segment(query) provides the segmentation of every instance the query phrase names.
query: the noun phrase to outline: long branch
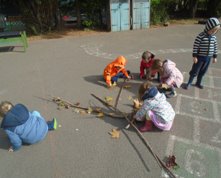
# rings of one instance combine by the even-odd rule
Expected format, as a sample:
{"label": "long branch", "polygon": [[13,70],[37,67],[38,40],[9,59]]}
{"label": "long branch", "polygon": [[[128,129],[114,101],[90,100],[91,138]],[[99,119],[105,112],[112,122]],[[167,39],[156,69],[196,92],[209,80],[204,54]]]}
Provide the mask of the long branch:
{"label": "long branch", "polygon": [[[176,177],[166,166],[160,159],[157,155],[155,152],[154,154],[154,152],[148,141],[147,141],[143,135],[139,130],[133,123],[134,122],[131,122],[127,115],[124,115],[126,114],[120,111],[120,110],[116,108],[116,112],[117,111],[123,115],[124,117],[128,122],[136,131],[143,142],[150,152],[157,162],[158,165],[167,172],[167,174],[173,178],[177,178]],[[104,101],[100,98],[93,94],[90,94],[97,99],[103,104],[106,102]],[[112,106],[108,106],[111,108],[112,108]]]}

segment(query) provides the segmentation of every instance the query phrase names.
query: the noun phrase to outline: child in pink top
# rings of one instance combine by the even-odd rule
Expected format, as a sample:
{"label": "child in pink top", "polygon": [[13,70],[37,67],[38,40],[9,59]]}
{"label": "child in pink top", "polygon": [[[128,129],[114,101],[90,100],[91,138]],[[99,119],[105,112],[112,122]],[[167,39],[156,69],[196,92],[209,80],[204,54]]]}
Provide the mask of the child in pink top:
{"label": "child in pink top", "polygon": [[168,59],[163,61],[159,59],[155,59],[153,64],[151,68],[154,70],[157,70],[160,74],[160,81],[161,83],[160,88],[162,88],[171,91],[170,93],[166,95],[169,99],[169,97],[174,97],[177,95],[175,89],[176,88],[180,88],[180,87],[183,82],[183,76],[179,69],[177,68],[175,63],[172,61]]}

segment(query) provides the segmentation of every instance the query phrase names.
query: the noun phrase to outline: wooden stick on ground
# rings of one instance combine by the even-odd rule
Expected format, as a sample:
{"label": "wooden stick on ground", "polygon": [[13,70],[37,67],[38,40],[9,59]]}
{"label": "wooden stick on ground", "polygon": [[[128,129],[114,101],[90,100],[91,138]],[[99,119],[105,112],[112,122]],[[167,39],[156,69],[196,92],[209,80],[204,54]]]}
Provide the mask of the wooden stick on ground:
{"label": "wooden stick on ground", "polygon": [[115,104],[114,107],[116,111],[117,107],[120,97],[121,94],[124,86],[126,82],[126,79],[124,79],[124,81],[120,88],[119,92],[115,101]]}
{"label": "wooden stick on ground", "polygon": [[107,116],[114,118],[123,119],[124,117],[125,116],[117,114],[114,112],[110,113],[106,112],[102,109],[95,106],[95,107],[90,108],[86,107],[82,107],[75,104],[72,104],[72,103],[68,101],[63,99],[64,98],[56,97],[52,97],[52,99],[50,100],[45,98],[39,97],[40,98],[45,100],[48,101],[55,103],[59,106],[59,102],[61,102],[65,105],[63,106],[68,109],[70,107],[86,111],[89,111],[89,109],[93,109],[90,111],[93,113],[102,113]]}
{"label": "wooden stick on ground", "polygon": [[[147,147],[150,152],[155,159],[157,163],[160,167],[160,168],[164,169],[164,172],[165,170],[167,174],[172,178],[176,178],[176,177],[166,166],[154,152],[148,141],[147,141],[143,135],[133,123],[133,122],[130,121],[130,120],[125,113],[122,112],[118,109],[116,109],[117,111],[123,115],[124,115],[125,118],[136,131],[146,147]],[[93,94],[90,94],[94,97],[99,100],[102,104],[107,103],[104,101],[100,98]]]}

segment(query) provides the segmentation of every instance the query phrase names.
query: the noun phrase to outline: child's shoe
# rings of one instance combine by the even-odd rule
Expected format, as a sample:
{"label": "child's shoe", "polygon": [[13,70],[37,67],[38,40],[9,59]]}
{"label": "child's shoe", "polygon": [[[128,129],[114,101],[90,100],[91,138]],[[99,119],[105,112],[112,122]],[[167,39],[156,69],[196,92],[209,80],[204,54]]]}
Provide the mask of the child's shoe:
{"label": "child's shoe", "polygon": [[112,86],[117,86],[117,84],[118,83],[114,82],[113,81]]}
{"label": "child's shoe", "polygon": [[167,98],[170,98],[178,96],[177,95],[176,91],[172,91],[171,93],[167,94],[166,95]]}
{"label": "child's shoe", "polygon": [[146,120],[144,126],[140,127],[139,130],[140,132],[144,132],[151,131],[153,126],[153,124],[151,120]]}
{"label": "child's shoe", "polygon": [[203,89],[205,87],[202,85],[198,84],[194,85],[200,89]]}
{"label": "child's shoe", "polygon": [[183,84],[182,88],[188,90],[190,85],[191,84]]}

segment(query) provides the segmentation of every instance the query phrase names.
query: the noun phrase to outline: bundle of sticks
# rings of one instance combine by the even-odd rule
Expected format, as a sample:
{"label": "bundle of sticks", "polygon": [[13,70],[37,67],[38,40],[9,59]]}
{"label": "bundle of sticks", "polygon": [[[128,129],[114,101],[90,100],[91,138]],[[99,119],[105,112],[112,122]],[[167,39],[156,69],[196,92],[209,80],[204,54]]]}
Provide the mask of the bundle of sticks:
{"label": "bundle of sticks", "polygon": [[92,96],[107,108],[110,112],[105,111],[103,108],[97,107],[96,106],[92,107],[83,107],[79,106],[79,103],[73,104],[70,102],[59,97],[53,97],[52,100],[55,103],[60,107],[69,108],[75,108],[86,111],[87,113],[91,113],[98,114],[103,113],[103,115],[114,118],[118,118],[122,119],[123,118],[127,120],[128,124],[124,127],[117,130],[126,129],[127,129],[132,126],[137,133],[139,137],[152,155],[161,169],[162,169],[167,173],[169,177],[173,178],[177,178],[158,156],[153,150],[150,144],[139,130],[135,124],[133,123],[134,119],[130,119],[129,117],[133,114],[129,113],[125,113],[118,109],[117,107],[119,100],[121,94],[124,86],[124,83],[120,88],[119,92],[115,101],[115,105],[114,106],[109,104],[109,103],[94,94],[91,94]]}

